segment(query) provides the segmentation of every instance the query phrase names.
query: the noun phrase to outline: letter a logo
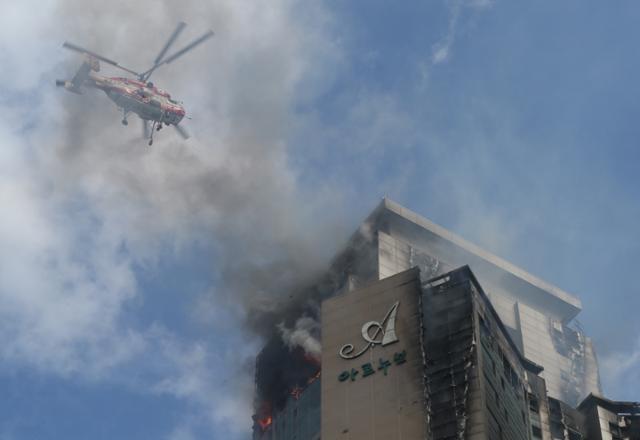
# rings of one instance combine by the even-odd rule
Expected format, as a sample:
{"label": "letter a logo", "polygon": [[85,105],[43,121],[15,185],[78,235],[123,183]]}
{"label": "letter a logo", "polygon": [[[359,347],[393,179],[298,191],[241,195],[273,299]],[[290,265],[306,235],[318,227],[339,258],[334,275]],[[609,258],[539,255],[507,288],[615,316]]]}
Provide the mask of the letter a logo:
{"label": "letter a logo", "polygon": [[369,321],[362,326],[361,333],[363,338],[367,343],[358,353],[352,354],[354,350],[353,344],[346,344],[340,349],[339,354],[343,359],[353,359],[358,357],[375,345],[380,345],[385,346],[399,341],[395,331],[395,325],[397,310],[399,306],[399,301],[396,301],[389,310],[381,322],[373,321]]}

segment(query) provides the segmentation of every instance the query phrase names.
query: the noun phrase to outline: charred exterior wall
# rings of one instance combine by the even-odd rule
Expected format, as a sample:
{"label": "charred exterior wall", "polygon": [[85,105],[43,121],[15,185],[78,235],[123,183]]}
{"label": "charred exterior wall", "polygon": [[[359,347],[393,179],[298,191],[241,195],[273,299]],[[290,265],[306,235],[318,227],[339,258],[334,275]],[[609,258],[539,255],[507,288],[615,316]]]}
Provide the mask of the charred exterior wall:
{"label": "charred exterior wall", "polygon": [[285,405],[280,410],[273,413],[270,425],[266,427],[264,435],[261,434],[258,438],[265,440],[320,440],[320,396],[321,380],[318,378],[310,383],[305,389],[301,388],[290,394]]}
{"label": "charred exterior wall", "polygon": [[[263,440],[278,440],[271,426],[276,420],[276,414],[287,414],[291,400],[291,393],[298,389],[304,389],[310,380],[318,374],[320,367],[318,359],[310,358],[301,347],[294,348],[287,346],[278,327],[294,328],[297,318],[306,317],[319,323],[320,304],[322,300],[351,291],[377,279],[377,249],[374,237],[364,225],[353,234],[345,248],[332,261],[328,270],[313,282],[294,289],[289,296],[289,304],[274,311],[273,316],[268,316],[268,323],[264,325],[266,343],[256,358],[255,371],[255,387],[253,425],[253,438]],[[314,413],[317,423],[319,431],[319,414]],[[321,334],[312,335],[319,339]],[[317,408],[320,404],[318,396]]]}
{"label": "charred exterior wall", "polygon": [[526,396],[528,405],[528,410],[530,430],[530,435],[532,440],[551,440],[551,436],[549,414],[549,407],[545,381],[540,376],[527,372],[527,392]]}
{"label": "charred exterior wall", "polygon": [[[478,439],[528,440],[532,433],[529,403],[528,375],[539,379],[539,400],[545,402],[544,381],[537,376],[543,369],[522,357],[470,269],[463,267],[426,281],[421,278],[418,269],[409,270],[324,302],[322,310],[323,341],[322,434],[324,438],[447,439]],[[387,327],[388,309],[398,303],[394,329],[398,341],[387,346],[382,345]],[[394,363],[401,352],[402,363]],[[374,341],[368,344],[366,335]],[[536,422],[541,426],[539,415]],[[545,423],[548,431],[548,416]]]}
{"label": "charred exterior wall", "polygon": [[488,297],[521,354],[544,367],[544,374],[550,395],[575,406],[590,393],[601,393],[598,368],[595,352],[590,340],[572,319],[580,312],[581,305],[578,299],[465,241],[451,233],[389,200],[385,199],[367,221],[378,251],[378,275],[380,279],[416,266],[420,268],[425,278],[433,277],[468,264],[480,281]]}
{"label": "charred exterior wall", "polygon": [[529,438],[530,428],[526,387],[526,371],[535,376],[542,370],[522,357],[471,271],[468,267],[463,267],[424,282],[423,305],[427,386],[429,398],[427,402],[432,439],[490,439],[523,440]]}
{"label": "charred exterior wall", "polygon": [[553,398],[548,398],[549,409],[550,431],[552,439],[573,440],[580,440],[585,438],[585,419],[584,415],[574,408],[563,402]]}
{"label": "charred exterior wall", "polygon": [[468,434],[482,433],[484,426],[482,418],[481,393],[478,366],[477,339],[473,302],[468,283],[445,276],[426,284],[426,288],[422,297],[423,347],[425,359],[426,403],[429,434],[431,439],[438,440],[453,438],[460,439],[469,438]]}
{"label": "charred exterior wall", "polygon": [[[305,401],[292,398],[292,390],[305,389],[321,367],[302,350],[288,346],[274,329],[256,363],[256,397],[253,438],[257,440],[317,440],[321,425],[326,439],[355,439],[371,437],[372,432],[388,438],[440,438],[561,440],[598,439],[640,440],[637,405],[589,396],[575,411],[574,407],[587,392],[599,394],[598,364],[591,342],[573,318],[582,308],[578,299],[467,243],[396,204],[385,199],[333,261],[329,270],[313,284],[291,293],[291,306],[279,311],[273,322],[291,328],[302,315],[320,321],[320,302],[331,311],[322,318],[322,356],[323,380],[313,384],[322,395],[322,405],[316,390],[305,391]],[[363,343],[362,325],[381,320],[391,298],[403,298],[398,323],[403,327],[401,341],[410,342],[397,351],[398,343],[385,346],[374,344],[358,359],[341,359],[338,349],[354,340]],[[302,434],[302,426],[315,427],[318,432]],[[620,408],[637,412],[625,414]],[[476,268],[482,287],[474,274]]]}
{"label": "charred exterior wall", "polygon": [[614,401],[595,395],[590,395],[579,405],[578,409],[584,417],[584,437],[588,440],[640,440],[640,402],[626,402]]}

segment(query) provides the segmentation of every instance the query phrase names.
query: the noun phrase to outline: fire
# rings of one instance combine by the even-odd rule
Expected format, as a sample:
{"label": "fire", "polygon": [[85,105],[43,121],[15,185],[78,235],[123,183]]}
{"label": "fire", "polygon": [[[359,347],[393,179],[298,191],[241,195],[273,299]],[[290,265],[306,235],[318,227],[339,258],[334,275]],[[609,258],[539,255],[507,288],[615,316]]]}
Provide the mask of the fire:
{"label": "fire", "polygon": [[298,400],[304,391],[303,388],[296,386],[290,391],[290,395],[296,400]]}
{"label": "fire", "polygon": [[303,355],[305,361],[310,364],[318,366],[320,366],[320,360],[317,356],[310,354],[307,352],[306,351]]}
{"label": "fire", "polygon": [[313,383],[313,382],[319,378],[320,378],[321,372],[321,370],[319,370],[315,375],[310,378],[309,379],[307,383],[309,385]]}
{"label": "fire", "polygon": [[272,417],[270,416],[265,417],[267,418],[261,419],[260,419],[257,421],[263,431],[264,431],[269,427],[271,426],[272,422]]}
{"label": "fire", "polygon": [[309,378],[305,387],[296,386],[289,391],[289,393],[295,400],[299,400],[299,399],[304,392],[307,386],[311,385],[314,381],[315,382],[319,377],[320,379],[321,371],[320,369],[317,373]]}

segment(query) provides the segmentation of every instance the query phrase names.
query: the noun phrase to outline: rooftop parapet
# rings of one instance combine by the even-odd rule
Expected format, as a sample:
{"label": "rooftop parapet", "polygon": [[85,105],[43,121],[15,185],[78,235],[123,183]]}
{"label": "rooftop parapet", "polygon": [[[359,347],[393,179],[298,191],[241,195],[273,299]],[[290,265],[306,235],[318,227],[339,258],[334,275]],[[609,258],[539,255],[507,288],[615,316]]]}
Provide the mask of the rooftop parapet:
{"label": "rooftop parapet", "polygon": [[387,198],[383,198],[381,202],[365,221],[369,224],[374,225],[375,229],[401,231],[406,234],[412,235],[438,249],[438,252],[451,258],[450,263],[455,267],[465,264],[470,265],[474,271],[483,281],[500,286],[522,298],[524,302],[535,303],[555,312],[563,321],[567,322],[577,315],[582,309],[581,301],[576,297],[551,284],[540,279],[522,269],[487,251],[423,217]]}

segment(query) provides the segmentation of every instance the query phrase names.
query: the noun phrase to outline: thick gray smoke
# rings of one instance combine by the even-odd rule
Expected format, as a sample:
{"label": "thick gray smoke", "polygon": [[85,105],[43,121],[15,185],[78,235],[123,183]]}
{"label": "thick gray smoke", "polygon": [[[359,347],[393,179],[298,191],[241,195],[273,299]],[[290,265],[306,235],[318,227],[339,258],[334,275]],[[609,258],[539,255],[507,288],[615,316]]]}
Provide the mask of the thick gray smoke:
{"label": "thick gray smoke", "polygon": [[[266,6],[219,2],[214,4],[171,2],[151,8],[126,3],[122,8],[95,6],[73,1],[60,4],[58,9],[73,26],[65,27],[71,40],[80,41],[103,53],[117,53],[122,64],[146,67],[179,19],[188,20],[190,33],[183,33],[183,42],[213,27],[218,36],[181,60],[160,70],[153,80],[162,87],[165,82],[193,113],[191,128],[196,138],[185,144],[170,133],[159,133],[164,142],[149,151],[138,138],[134,120],[126,131],[117,126],[113,106],[101,96],[78,100],[75,96],[63,97],[65,130],[49,162],[62,191],[78,188],[88,190],[92,201],[97,203],[102,221],[117,223],[144,258],[157,252],[157,239],[179,244],[211,235],[218,246],[217,266],[233,296],[251,310],[272,309],[290,294],[290,286],[306,281],[324,255],[315,238],[321,223],[309,220],[325,207],[315,197],[313,203],[297,189],[296,176],[288,164],[286,137],[296,90],[311,61],[314,37],[294,13],[294,3],[284,1]],[[131,17],[144,17],[144,26]]]}
{"label": "thick gray smoke", "polygon": [[[134,267],[151,266],[165,253],[178,254],[199,243],[215,243],[215,261],[210,262],[223,287],[202,298],[216,316],[220,305],[240,305],[240,315],[250,317],[247,327],[260,333],[278,322],[278,310],[289,302],[296,288],[313,280],[336,244],[326,237],[344,238],[345,232],[321,215],[337,205],[330,187],[313,194],[301,190],[289,162],[287,138],[302,80],[320,77],[318,71],[331,64],[326,47],[328,40],[304,20],[323,21],[324,11],[305,3],[304,10],[293,1],[249,2],[113,2],[54,0],[33,5],[11,5],[2,23],[4,31],[24,40],[21,47],[2,46],[2,81],[21,93],[14,101],[0,104],[5,123],[0,128],[3,143],[0,203],[10,207],[0,226],[0,355],[4,361],[28,365],[63,376],[81,374],[91,379],[108,377],[112,370],[153,352],[161,354],[171,373],[152,385],[155,392],[168,393],[197,401],[214,420],[235,422],[242,430],[248,423],[252,376],[247,373],[224,403],[205,372],[212,355],[201,345],[184,342],[164,328],[138,329],[124,325],[124,310],[140,298]],[[147,147],[134,115],[126,128],[114,106],[101,92],[88,91],[81,97],[53,88],[54,78],[71,78],[82,58],[59,47],[65,39],[86,46],[135,70],[147,69],[160,48],[181,19],[189,24],[175,49],[211,28],[217,36],[180,60],[154,73],[153,82],[184,102],[191,120],[185,122],[193,137],[186,143],[168,129],[158,133],[154,147]],[[320,82],[304,80],[305,96],[312,95]],[[238,353],[235,361],[246,365],[249,353]],[[101,73],[119,75],[104,66]]]}

